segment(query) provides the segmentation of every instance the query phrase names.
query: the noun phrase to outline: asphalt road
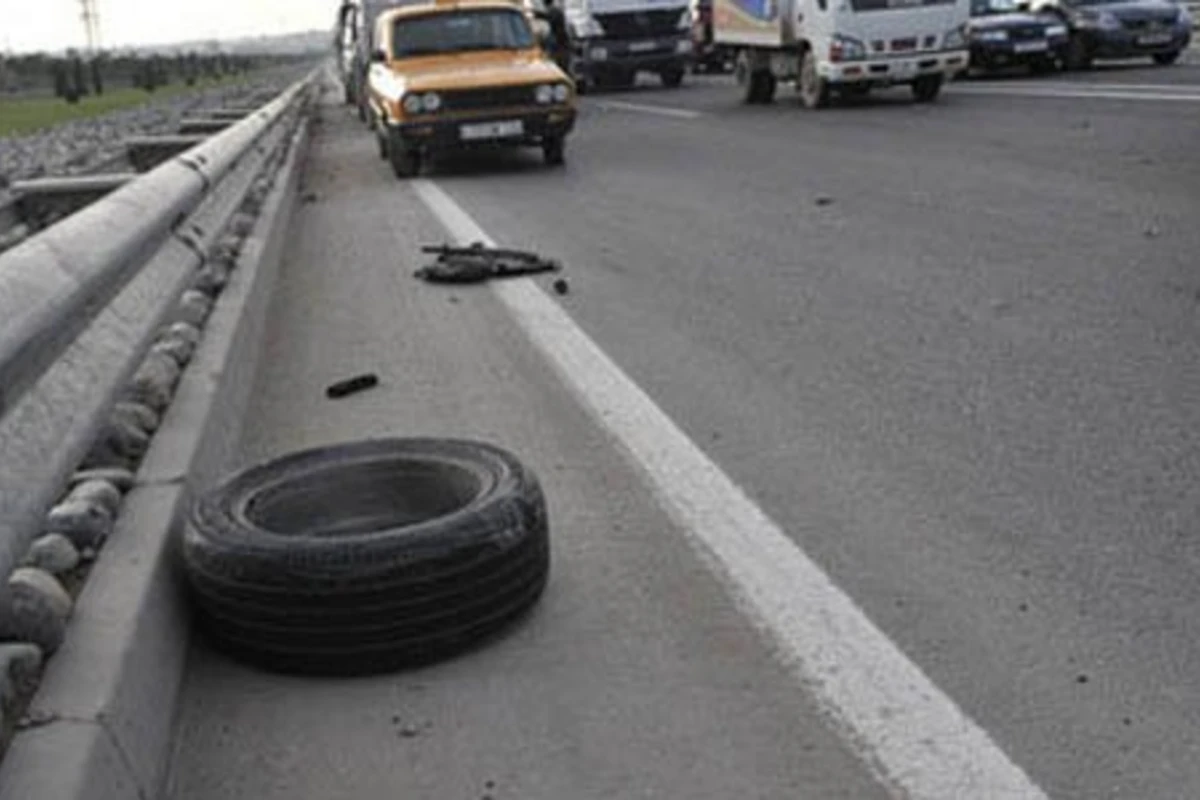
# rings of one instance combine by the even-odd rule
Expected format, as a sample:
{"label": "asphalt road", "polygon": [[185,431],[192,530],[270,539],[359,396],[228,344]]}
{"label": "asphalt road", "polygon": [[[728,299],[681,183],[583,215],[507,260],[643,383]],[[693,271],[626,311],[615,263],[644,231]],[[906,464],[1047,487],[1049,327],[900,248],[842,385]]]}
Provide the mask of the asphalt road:
{"label": "asphalt road", "polygon": [[[773,107],[742,107],[726,78],[698,78],[676,93],[653,88],[588,98],[564,171],[545,169],[534,154],[489,154],[438,164],[428,176],[499,243],[537,249],[566,261],[572,292],[556,299],[586,334],[1049,796],[1067,798],[1192,798],[1200,791],[1200,581],[1200,65],[1119,67],[1082,75],[955,82],[936,106],[914,106],[902,90],[820,114],[804,113],[786,89]],[[419,244],[445,235],[413,189],[397,183],[374,156],[372,140],[337,107],[327,109],[309,184],[321,200],[304,208],[276,306],[249,456],[378,431],[477,432],[523,448],[549,476],[563,521],[554,588],[533,621],[495,649],[423,674],[337,684],[288,681],[243,670],[197,645],[187,686],[174,800],[234,797],[477,797],[498,773],[496,797],[869,797],[869,778],[699,561],[671,530],[637,473],[533,352],[490,293],[433,291],[410,280]],[[322,384],[368,364],[387,375],[380,392],[336,405],[321,397]],[[409,708],[434,725],[428,739],[397,740],[387,724]]]}

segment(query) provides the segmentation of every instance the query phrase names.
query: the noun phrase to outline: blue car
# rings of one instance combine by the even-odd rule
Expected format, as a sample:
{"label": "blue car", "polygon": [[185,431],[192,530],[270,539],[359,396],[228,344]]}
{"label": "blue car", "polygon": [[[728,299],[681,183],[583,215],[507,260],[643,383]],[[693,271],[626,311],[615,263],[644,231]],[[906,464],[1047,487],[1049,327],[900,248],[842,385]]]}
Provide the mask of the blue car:
{"label": "blue car", "polygon": [[1087,69],[1095,60],[1151,57],[1156,64],[1165,65],[1173,64],[1190,42],[1192,33],[1192,20],[1185,6],[1172,0],[1054,0],[1046,8],[1057,15],[1069,27],[1070,37],[1067,49],[1066,61],[1068,69]]}
{"label": "blue car", "polygon": [[1016,0],[972,0],[968,36],[970,51],[970,66],[972,70],[988,71],[1013,66],[1026,66],[1036,73],[1054,70],[1065,62],[1069,40],[1069,31],[1066,23],[1053,13],[1030,13]]}

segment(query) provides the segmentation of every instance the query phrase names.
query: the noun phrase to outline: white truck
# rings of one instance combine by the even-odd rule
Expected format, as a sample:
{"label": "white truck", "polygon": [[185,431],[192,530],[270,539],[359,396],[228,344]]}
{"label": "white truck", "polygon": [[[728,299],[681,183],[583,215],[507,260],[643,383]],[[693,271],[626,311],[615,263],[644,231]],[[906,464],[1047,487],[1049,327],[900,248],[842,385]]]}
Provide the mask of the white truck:
{"label": "white truck", "polygon": [[691,63],[693,48],[691,33],[692,21],[691,0],[565,0],[565,14],[571,50],[570,70],[578,88],[585,91],[589,88],[625,88],[633,85],[639,71],[658,74],[664,86],[674,88],[680,86]]}
{"label": "white truck", "polygon": [[824,108],[833,96],[861,96],[878,87],[909,85],[917,102],[936,100],[944,82],[967,68],[969,55],[966,31],[970,15],[970,0],[714,0],[714,42],[736,51],[735,73],[746,103],[771,103],[779,81],[795,81],[802,103],[808,108]]}

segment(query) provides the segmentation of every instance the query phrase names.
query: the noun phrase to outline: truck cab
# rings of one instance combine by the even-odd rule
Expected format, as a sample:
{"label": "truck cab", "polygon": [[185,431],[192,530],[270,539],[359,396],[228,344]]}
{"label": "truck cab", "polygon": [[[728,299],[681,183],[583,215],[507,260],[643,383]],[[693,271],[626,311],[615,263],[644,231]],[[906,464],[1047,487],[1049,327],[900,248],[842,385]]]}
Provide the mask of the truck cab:
{"label": "truck cab", "polygon": [[714,0],[714,41],[737,50],[735,73],[746,103],[771,103],[778,81],[795,81],[805,107],[822,108],[835,96],[862,96],[874,88],[909,85],[918,103],[935,100],[944,82],[968,67],[969,56],[966,35],[970,14],[970,0]]}
{"label": "truck cab", "polygon": [[573,76],[581,90],[588,88],[626,88],[633,85],[639,72],[658,74],[664,86],[671,88],[679,87],[691,63],[693,49],[691,0],[565,0],[565,11],[571,50],[570,63]]}

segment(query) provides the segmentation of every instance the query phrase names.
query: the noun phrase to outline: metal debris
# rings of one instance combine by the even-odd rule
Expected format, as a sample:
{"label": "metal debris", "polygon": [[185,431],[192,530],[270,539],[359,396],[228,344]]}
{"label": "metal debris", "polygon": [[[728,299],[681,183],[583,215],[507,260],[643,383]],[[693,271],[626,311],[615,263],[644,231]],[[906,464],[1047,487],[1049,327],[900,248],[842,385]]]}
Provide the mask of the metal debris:
{"label": "metal debris", "polygon": [[479,283],[489,279],[546,272],[556,272],[562,269],[560,262],[526,251],[488,247],[480,243],[476,243],[468,247],[452,247],[448,245],[422,247],[422,252],[438,255],[436,262],[414,272],[414,276],[433,283]]}

